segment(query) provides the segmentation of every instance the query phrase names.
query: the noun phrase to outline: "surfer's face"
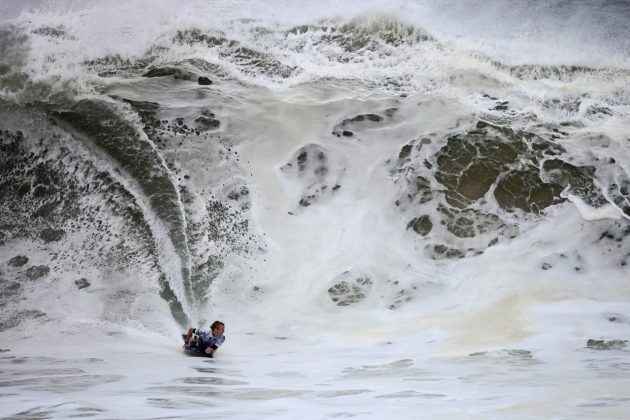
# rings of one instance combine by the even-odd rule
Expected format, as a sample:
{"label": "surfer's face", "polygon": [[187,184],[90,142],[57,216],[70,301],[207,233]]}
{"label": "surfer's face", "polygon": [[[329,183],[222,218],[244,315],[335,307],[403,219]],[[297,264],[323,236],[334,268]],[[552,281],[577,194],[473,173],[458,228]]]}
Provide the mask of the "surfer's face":
{"label": "surfer's face", "polygon": [[212,332],[213,336],[218,336],[223,334],[225,329],[224,325],[220,325],[212,329]]}

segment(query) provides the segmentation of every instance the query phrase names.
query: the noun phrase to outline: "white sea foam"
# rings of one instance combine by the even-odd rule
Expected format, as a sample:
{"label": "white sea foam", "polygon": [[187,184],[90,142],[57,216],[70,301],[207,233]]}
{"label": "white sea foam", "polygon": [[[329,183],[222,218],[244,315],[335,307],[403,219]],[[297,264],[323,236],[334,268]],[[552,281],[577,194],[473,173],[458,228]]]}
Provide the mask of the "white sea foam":
{"label": "white sea foam", "polygon": [[586,204],[580,198],[573,195],[568,195],[568,199],[574,204],[580,213],[583,218],[590,221],[609,218],[617,219],[618,218],[623,217],[623,212],[614,206],[612,205],[607,205],[600,208],[594,209]]}
{"label": "white sea foam", "polygon": [[[288,66],[296,66],[303,70],[283,83],[289,86],[324,76],[364,80],[409,79],[414,89],[440,86],[447,72],[455,66],[483,68],[485,60],[498,60],[506,64],[561,65],[628,69],[628,41],[623,35],[628,22],[621,16],[610,15],[608,25],[601,26],[595,11],[587,5],[572,4],[564,9],[561,4],[551,4],[538,10],[524,9],[502,1],[469,4],[393,2],[283,2],[263,3],[249,1],[217,2],[197,1],[175,6],[172,2],[164,0],[157,2],[136,2],[120,4],[116,2],[41,2],[33,8],[26,8],[15,21],[29,32],[48,27],[62,31],[52,37],[45,31],[34,34],[29,41],[29,73],[33,78],[51,81],[58,77],[85,77],[83,62],[112,55],[125,59],[143,56],[154,47],[158,47],[158,62],[176,61],[193,57],[224,65],[249,82],[274,86],[260,74],[244,74],[221,57],[221,48],[208,48],[201,45],[180,45],[172,41],[177,32],[195,29],[232,40],[275,57]],[[366,49],[347,51],[336,42],[330,42],[331,27],[341,28],[345,24],[359,25],[358,31],[370,31],[373,24],[391,30],[404,41],[396,47],[383,42]],[[425,34],[435,37],[435,41],[415,42],[413,37]],[[308,28],[299,29],[302,25],[314,25]],[[407,32],[413,27],[417,34]],[[290,33],[283,32],[298,27]]]}

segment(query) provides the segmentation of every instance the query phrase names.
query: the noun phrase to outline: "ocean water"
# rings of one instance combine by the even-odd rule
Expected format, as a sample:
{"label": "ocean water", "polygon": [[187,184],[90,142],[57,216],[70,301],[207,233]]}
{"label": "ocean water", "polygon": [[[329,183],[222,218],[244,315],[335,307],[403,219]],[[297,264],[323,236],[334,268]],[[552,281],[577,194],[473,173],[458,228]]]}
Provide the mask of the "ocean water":
{"label": "ocean water", "polygon": [[[503,1],[196,1],[5,1],[0,4],[0,417],[12,419],[85,418],[363,418],[627,418],[630,407],[630,5],[626,1],[557,1],[518,3]],[[190,357],[182,352],[180,335],[189,325],[206,326],[216,319],[226,322],[226,342],[214,359]]]}

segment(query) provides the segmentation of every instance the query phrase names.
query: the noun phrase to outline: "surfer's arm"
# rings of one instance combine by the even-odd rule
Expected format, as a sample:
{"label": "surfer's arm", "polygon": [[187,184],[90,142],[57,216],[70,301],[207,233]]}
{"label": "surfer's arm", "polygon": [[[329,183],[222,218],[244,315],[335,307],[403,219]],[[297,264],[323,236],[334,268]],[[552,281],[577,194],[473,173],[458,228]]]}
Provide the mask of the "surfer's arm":
{"label": "surfer's arm", "polygon": [[223,343],[226,337],[222,336],[220,337],[219,337],[211,344],[205,349],[206,354],[213,354],[215,350],[217,350]]}

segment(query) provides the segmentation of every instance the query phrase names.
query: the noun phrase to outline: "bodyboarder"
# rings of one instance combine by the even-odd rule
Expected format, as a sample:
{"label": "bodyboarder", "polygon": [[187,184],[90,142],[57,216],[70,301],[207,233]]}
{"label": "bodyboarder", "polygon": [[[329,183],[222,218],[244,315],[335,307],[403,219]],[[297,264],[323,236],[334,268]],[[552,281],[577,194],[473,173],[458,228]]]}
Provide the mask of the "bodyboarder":
{"label": "bodyboarder", "polygon": [[224,332],[225,326],[223,322],[219,321],[215,321],[211,325],[209,330],[201,329],[189,328],[188,332],[183,336],[185,344],[184,347],[191,350],[195,350],[204,354],[210,357],[213,357],[214,352],[222,345],[225,340]]}

